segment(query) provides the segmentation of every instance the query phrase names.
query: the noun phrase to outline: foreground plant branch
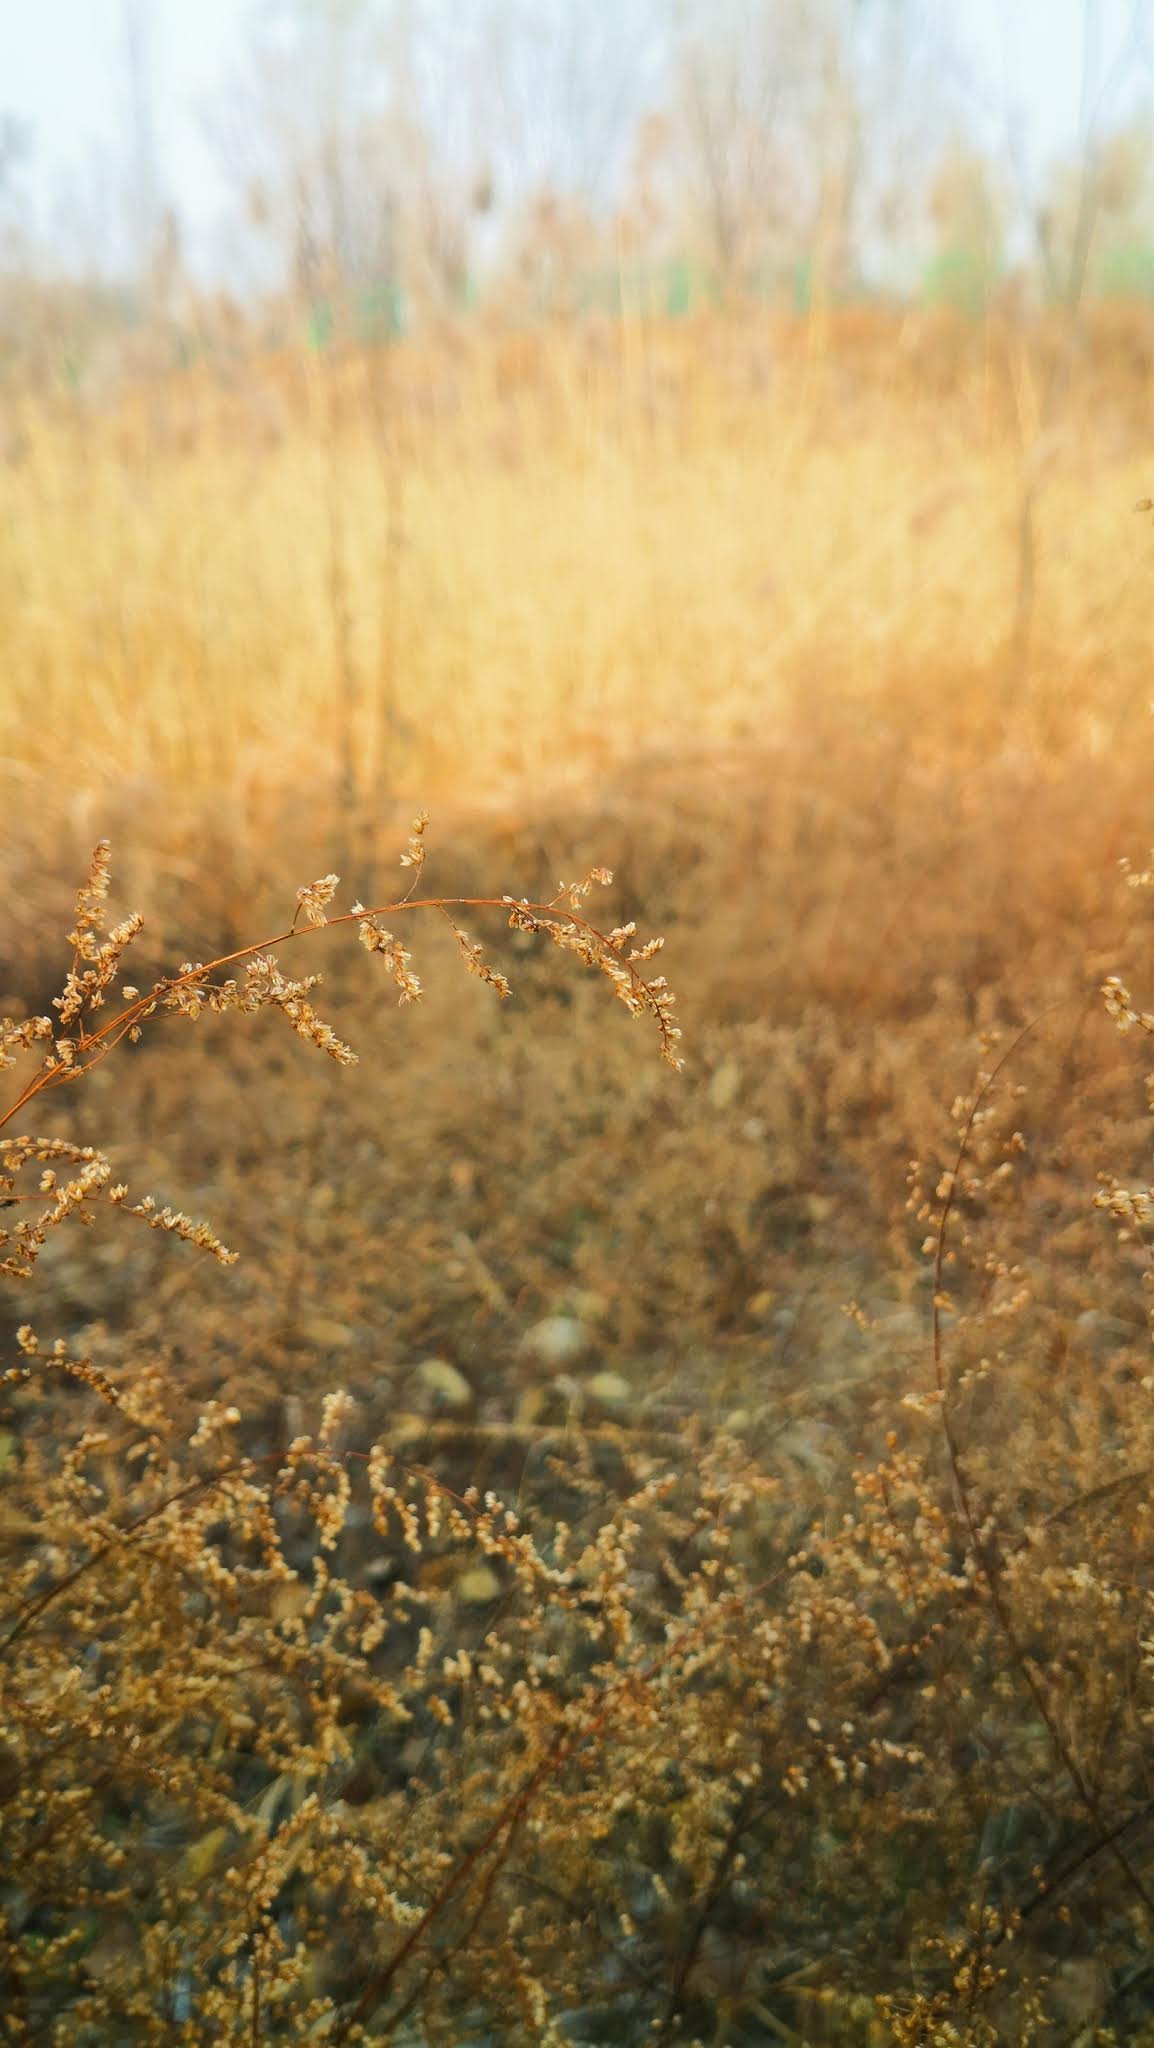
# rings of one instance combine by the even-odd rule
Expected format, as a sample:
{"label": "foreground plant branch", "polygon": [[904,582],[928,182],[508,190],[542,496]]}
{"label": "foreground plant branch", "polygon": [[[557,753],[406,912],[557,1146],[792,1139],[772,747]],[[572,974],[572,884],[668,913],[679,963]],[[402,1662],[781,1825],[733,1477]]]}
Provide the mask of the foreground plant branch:
{"label": "foreground plant branch", "polygon": [[[514,932],[547,935],[556,946],[601,974],[633,1017],[649,1016],[657,1026],[662,1059],[681,1070],[673,996],[664,976],[649,973],[649,964],[664,944],[659,937],[635,946],[635,923],[604,931],[581,910],[594,888],[612,885],[612,871],[598,866],[542,903],[507,895],[475,897],[414,896],[426,859],[426,815],[418,816],[400,863],[413,872],[408,893],[372,910],[357,902],[347,912],[329,915],[340,877],[330,874],[299,890],[292,922],[278,933],[205,963],[184,963],[177,974],[159,979],[146,992],[124,983],[119,990],[122,1007],[104,1021],[98,1015],[113,999],[126,954],[144,926],[138,912],[109,927],[110,845],[103,839],[94,852],[87,881],[78,892],[74,925],[68,936],[73,958],[61,993],[52,1004],[58,1016],[39,1015],[20,1022],[0,1017],[0,1068],[15,1066],[18,1057],[44,1047],[42,1062],[0,1117],[0,1132],[38,1099],[89,1074],[124,1042],[137,1042],[151,1023],[163,1018],[278,1010],[299,1036],[342,1066],[355,1065],[356,1055],[317,1012],[310,998],[322,979],[317,973],[294,979],[283,974],[272,949],[298,943],[322,929],[355,926],[360,944],[380,960],[399,992],[400,1005],[419,999],[422,990],[409,951],[383,921],[419,911],[433,911],[448,921],[467,969],[505,1000],[511,987],[457,920],[462,910],[500,911]],[[50,1232],[71,1217],[90,1222],[95,1203],[110,1204],[229,1263],[235,1257],[206,1225],[146,1198],[130,1206],[103,1153],[56,1138],[23,1135],[0,1139],[0,1204],[13,1206],[49,1197],[38,1217],[0,1229],[0,1271],[17,1280],[27,1278]],[[17,1185],[18,1173],[34,1164],[42,1168],[35,1196]],[[61,1181],[60,1166],[77,1169]]]}

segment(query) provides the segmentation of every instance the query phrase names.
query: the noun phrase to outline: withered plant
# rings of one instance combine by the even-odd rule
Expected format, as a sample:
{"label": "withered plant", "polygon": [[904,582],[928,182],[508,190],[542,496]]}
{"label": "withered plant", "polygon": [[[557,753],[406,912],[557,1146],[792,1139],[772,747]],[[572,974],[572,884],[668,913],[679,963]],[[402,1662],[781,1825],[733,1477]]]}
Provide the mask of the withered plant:
{"label": "withered plant", "polygon": [[[832,1478],[744,1442],[741,1426],[662,1432],[645,1421],[567,1422],[508,1502],[358,1427],[359,1400],[331,1391],[307,1433],[262,1449],[246,1416],[127,1340],[116,1362],[18,1323],[0,1482],[6,1569],[0,1679],[0,2030],[9,2041],[527,2043],[1149,2041],[1152,1941],[1150,1376],[1090,1370],[1055,1415],[1042,1369],[1050,1329],[1008,1241],[1031,1150],[1018,1050],[990,1038],[987,1071],[955,1111],[960,1138],[949,1170],[911,1168],[910,1221],[925,1237],[931,1287],[924,1369],[874,1450],[849,1435]],[[122,979],[140,919],[108,923],[109,855],[102,843],[78,899],[70,967],[53,1015],[3,1023],[4,1065],[30,1067],[0,1128],[41,1110],[127,1043],[207,1014],[280,1010],[297,1034],[343,1067],[354,1054],[313,1006],[317,975],[287,976],[277,955],[349,925],[407,1004],[421,987],[395,926],[420,909],[448,919],[467,967],[503,998],[509,985],[459,920],[495,910],[518,936],[545,935],[599,973],[679,1065],[670,992],[629,922],[604,932],[587,914],[602,869],[545,900],[418,896],[426,849],[420,818],[404,855],[412,886],[398,902],[334,914],[335,875],[301,889],[290,925],[274,938],[137,988]],[[228,1264],[235,1258],[209,1225],[126,1190],[102,1151],[57,1132],[0,1137],[3,1273],[22,1291],[65,1225],[93,1226],[107,1208]],[[1140,1286],[1153,1196],[1109,1182],[1098,1191]],[[1119,1024],[1154,1028],[1113,981],[1106,999]]]}

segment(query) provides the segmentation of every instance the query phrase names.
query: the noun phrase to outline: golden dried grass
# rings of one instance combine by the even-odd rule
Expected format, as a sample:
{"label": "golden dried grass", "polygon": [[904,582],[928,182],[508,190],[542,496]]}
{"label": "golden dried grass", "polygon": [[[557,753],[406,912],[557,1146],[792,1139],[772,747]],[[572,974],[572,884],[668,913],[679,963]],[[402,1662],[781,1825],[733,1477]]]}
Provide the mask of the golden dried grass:
{"label": "golden dried grass", "polygon": [[[608,772],[666,733],[703,748],[760,740],[798,703],[825,696],[855,715],[901,723],[924,744],[1030,704],[1026,734],[1101,754],[1130,732],[1147,686],[1146,536],[1130,509],[1149,481],[1135,427],[1150,380],[1141,363],[1111,385],[1111,355],[1082,366],[1057,416],[1044,426],[1047,359],[1041,340],[958,334],[949,378],[934,369],[933,337],[893,324],[885,353],[872,332],[816,358],[770,320],[745,326],[543,338],[513,376],[496,342],[383,360],[356,355],[159,379],[148,395],[68,407],[27,400],[14,459],[0,471],[1,762],[12,808],[58,809],[62,742],[71,801],[177,811],[185,828],[198,807],[244,821],[271,790],[305,803],[336,788],[346,745],[366,802],[387,788],[444,798],[461,778],[508,806],[528,787]],[[1021,674],[1007,666],[1021,573],[1020,524],[1027,489],[1036,526],[1030,645]]]}

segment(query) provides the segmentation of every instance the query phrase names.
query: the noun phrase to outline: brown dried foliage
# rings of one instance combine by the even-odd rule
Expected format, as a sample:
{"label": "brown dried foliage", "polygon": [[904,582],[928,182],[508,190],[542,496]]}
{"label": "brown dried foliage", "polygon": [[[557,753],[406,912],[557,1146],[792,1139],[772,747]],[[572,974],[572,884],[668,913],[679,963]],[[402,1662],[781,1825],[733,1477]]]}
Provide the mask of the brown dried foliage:
{"label": "brown dried foliage", "polygon": [[[780,1394],[773,1428],[747,1411],[711,1428],[687,1412],[621,1414],[613,1387],[556,1417],[535,1397],[505,1418],[406,1419],[363,1371],[351,1389],[273,1405],[254,1358],[182,1360],[176,1298],[139,1303],[138,1331],[48,1342],[18,1325],[0,1497],[6,1548],[2,1731],[4,2027],[10,2040],[526,2042],[783,2039],[987,2044],[1065,2038],[1147,2039],[1142,1987],[1151,1934],[1150,1385],[1121,1343],[1104,1369],[1064,1356],[1060,1413],[1052,1397],[1056,1321],[1026,1256],[1009,1251],[1030,1165],[1031,1045],[989,1023],[978,1083],[953,1106],[958,1142],[948,1167],[911,1166],[906,1219],[924,1240],[934,1367],[882,1351],[870,1410],[825,1392],[850,1439],[824,1466]],[[3,1026],[6,1061],[34,1063],[3,1122],[22,1115],[165,1024],[271,1008],[339,1066],[354,1056],[312,1005],[317,977],[288,978],[269,950],[351,923],[408,1002],[420,987],[388,922],[425,907],[448,919],[467,966],[503,995],[508,984],[461,929],[462,898],[416,897],[333,916],[334,875],[301,890],[287,931],[135,990],[120,979],[135,920],[107,927],[108,859],[102,845],[78,901],[70,967],[55,1013]],[[126,1192],[102,1152],[51,1132],[0,1139],[5,1275],[23,1290],[66,1231],[117,1209],[232,1266],[211,1227]],[[505,919],[515,947],[542,933],[600,973],[678,1062],[669,993],[627,919],[606,934],[584,914],[597,871],[548,897],[469,898]],[[1151,1192],[1107,1179],[1094,1200],[1115,1221],[1125,1267],[1144,1278]],[[1105,1004],[1122,1029],[1152,1027],[1114,977]],[[292,1326],[314,1331],[291,1260],[271,1280],[297,1289]],[[509,1315],[506,1291],[473,1248],[496,1318]],[[405,855],[416,882],[425,861],[422,818]],[[876,1315],[853,1302],[850,1321],[868,1346]],[[501,1495],[479,1481],[486,1457],[509,1476]],[[720,1103],[733,1085],[718,1064],[709,1085]]]}

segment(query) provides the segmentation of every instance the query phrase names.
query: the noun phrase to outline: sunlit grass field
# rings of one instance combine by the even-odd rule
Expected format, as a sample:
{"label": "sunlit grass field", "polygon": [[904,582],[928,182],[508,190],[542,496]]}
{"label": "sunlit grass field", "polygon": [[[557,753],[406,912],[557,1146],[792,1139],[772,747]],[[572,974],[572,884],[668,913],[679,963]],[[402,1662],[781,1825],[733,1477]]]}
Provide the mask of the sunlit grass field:
{"label": "sunlit grass field", "polygon": [[[70,401],[13,398],[0,486],[0,758],[12,814],[60,808],[60,741],[66,737],[69,799],[151,804],[169,820],[201,802],[242,822],[255,795],[279,791],[314,803],[338,788],[347,747],[363,804],[398,791],[509,803],[551,784],[602,775],[656,747],[757,746],[806,703],[907,726],[922,747],[969,730],[1102,753],[1145,732],[1149,532],[1130,509],[1150,484],[1139,427],[1149,372],[1081,356],[1056,403],[1046,399],[1054,365],[1027,338],[894,322],[814,338],[766,320],[699,326],[409,344],[392,354],[256,358]],[[1020,534],[1027,503],[1032,523],[1027,570]]]}

